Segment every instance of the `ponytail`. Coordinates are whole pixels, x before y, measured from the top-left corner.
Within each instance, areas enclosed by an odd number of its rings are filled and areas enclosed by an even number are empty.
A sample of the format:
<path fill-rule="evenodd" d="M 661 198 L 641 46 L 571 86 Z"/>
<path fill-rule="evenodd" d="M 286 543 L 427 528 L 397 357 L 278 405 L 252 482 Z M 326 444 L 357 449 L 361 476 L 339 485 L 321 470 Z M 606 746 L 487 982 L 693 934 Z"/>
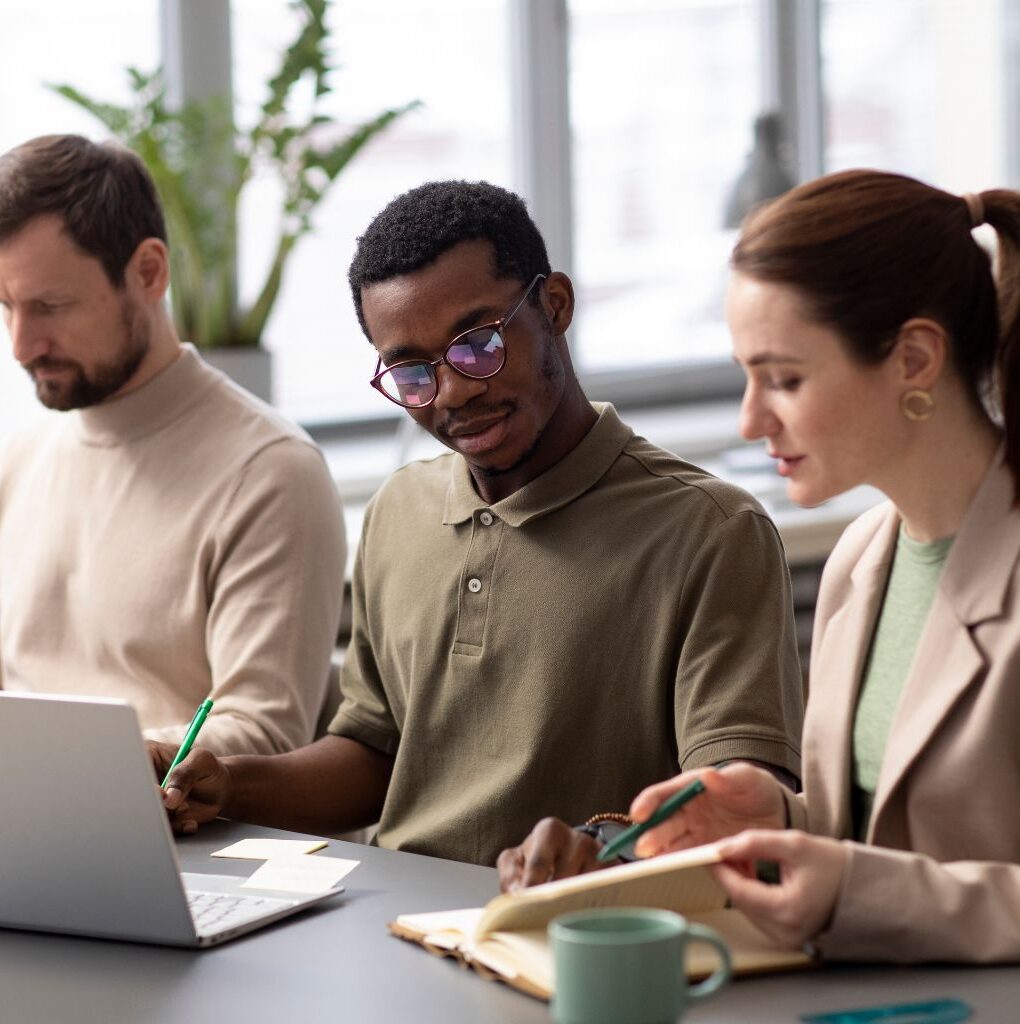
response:
<path fill-rule="evenodd" d="M 1016 501 L 1020 505 L 1020 192 L 1008 190 L 993 190 L 980 194 L 986 221 L 996 231 L 998 242 L 996 281 L 999 315 L 999 337 L 996 363 L 997 395 L 1004 431 L 1005 461 L 1013 475 Z"/>

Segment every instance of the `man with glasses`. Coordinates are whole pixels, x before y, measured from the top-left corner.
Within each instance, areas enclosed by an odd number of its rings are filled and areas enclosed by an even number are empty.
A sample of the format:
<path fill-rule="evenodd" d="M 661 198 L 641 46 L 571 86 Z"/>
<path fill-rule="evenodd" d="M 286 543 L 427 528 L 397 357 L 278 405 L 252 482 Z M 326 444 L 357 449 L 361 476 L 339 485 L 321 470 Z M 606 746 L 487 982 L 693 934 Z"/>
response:
<path fill-rule="evenodd" d="M 791 781 L 797 776 L 802 703 L 787 571 L 775 528 L 752 498 L 632 434 L 610 406 L 592 406 L 575 377 L 566 340 L 575 302 L 571 281 L 550 268 L 543 241 L 519 197 L 486 183 L 429 183 L 393 200 L 362 235 L 349 275 L 356 309 L 378 359 L 371 384 L 453 452 L 402 468 L 383 485 L 366 512 L 354 577 L 353 631 L 342 678 L 343 701 L 326 737 L 303 750 L 270 758 L 216 760 L 197 753 L 172 775 L 167 800 L 177 827 L 188 831 L 215 813 L 310 832 L 336 832 L 379 820 L 378 842 L 384 846 L 487 864 L 545 815 L 576 821 L 624 807 L 643 785 L 685 768 L 741 757 L 764 763 Z M 160 769 L 174 752 L 154 751 Z"/>

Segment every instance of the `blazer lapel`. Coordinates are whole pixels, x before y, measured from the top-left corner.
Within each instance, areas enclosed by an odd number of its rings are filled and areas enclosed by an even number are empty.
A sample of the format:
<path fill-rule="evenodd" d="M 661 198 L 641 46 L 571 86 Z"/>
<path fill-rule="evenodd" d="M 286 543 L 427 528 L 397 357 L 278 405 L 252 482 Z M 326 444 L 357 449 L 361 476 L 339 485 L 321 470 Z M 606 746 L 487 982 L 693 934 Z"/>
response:
<path fill-rule="evenodd" d="M 876 789 L 874 805 L 866 841 L 871 842 L 883 812 L 895 790 L 959 697 L 983 671 L 985 663 L 965 624 L 961 624 L 949 602 L 940 593 L 933 604 L 893 719 Z"/>
<path fill-rule="evenodd" d="M 974 499 L 951 550 L 890 728 L 889 740 L 880 772 L 867 839 L 871 841 L 895 790 L 964 691 L 984 674 L 987 659 L 973 637 L 973 626 L 1004 614 L 1008 588 L 1020 551 L 1020 511 L 1012 506 L 1013 482 L 998 456 Z"/>
<path fill-rule="evenodd" d="M 849 800 L 852 758 L 851 739 L 860 683 L 876 620 L 883 598 L 899 523 L 898 518 L 891 509 L 850 573 L 851 591 L 843 605 L 831 616 L 821 637 L 817 659 L 813 662 L 809 696 L 810 729 L 805 728 L 805 738 L 811 746 L 805 749 L 805 786 L 812 832 L 838 837 L 849 837 L 852 832 Z"/>

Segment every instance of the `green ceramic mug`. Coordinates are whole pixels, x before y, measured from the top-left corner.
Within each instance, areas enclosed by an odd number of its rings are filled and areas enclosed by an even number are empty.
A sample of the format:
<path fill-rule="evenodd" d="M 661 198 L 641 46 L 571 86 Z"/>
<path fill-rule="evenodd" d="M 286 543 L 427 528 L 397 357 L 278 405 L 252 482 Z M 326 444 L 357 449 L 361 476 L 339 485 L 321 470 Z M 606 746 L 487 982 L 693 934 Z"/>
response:
<path fill-rule="evenodd" d="M 563 915 L 550 922 L 549 933 L 554 953 L 555 981 L 552 1014 L 557 1024 L 676 1024 L 690 1004 L 700 1001 L 721 989 L 731 978 L 731 962 L 727 946 L 716 932 L 670 911 L 647 908 L 617 908 L 580 911 Z M 682 967 L 685 947 L 690 941 L 706 942 L 717 950 L 721 966 L 709 977 L 697 985 L 690 985 Z"/>

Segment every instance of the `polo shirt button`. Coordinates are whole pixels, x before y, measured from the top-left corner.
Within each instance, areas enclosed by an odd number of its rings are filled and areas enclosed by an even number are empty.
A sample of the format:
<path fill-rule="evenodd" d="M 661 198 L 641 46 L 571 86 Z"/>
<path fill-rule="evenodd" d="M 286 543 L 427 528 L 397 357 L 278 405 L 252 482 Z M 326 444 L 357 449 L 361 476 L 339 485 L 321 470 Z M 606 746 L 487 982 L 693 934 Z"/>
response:
<path fill-rule="evenodd" d="M 490 512 L 486 510 L 481 513 L 479 517 L 482 524 L 486 526 L 492 525 L 494 518 Z"/>
<path fill-rule="evenodd" d="M 479 593 L 482 588 L 481 580 L 477 578 L 470 578 L 467 585 L 469 591 L 472 593 Z"/>

